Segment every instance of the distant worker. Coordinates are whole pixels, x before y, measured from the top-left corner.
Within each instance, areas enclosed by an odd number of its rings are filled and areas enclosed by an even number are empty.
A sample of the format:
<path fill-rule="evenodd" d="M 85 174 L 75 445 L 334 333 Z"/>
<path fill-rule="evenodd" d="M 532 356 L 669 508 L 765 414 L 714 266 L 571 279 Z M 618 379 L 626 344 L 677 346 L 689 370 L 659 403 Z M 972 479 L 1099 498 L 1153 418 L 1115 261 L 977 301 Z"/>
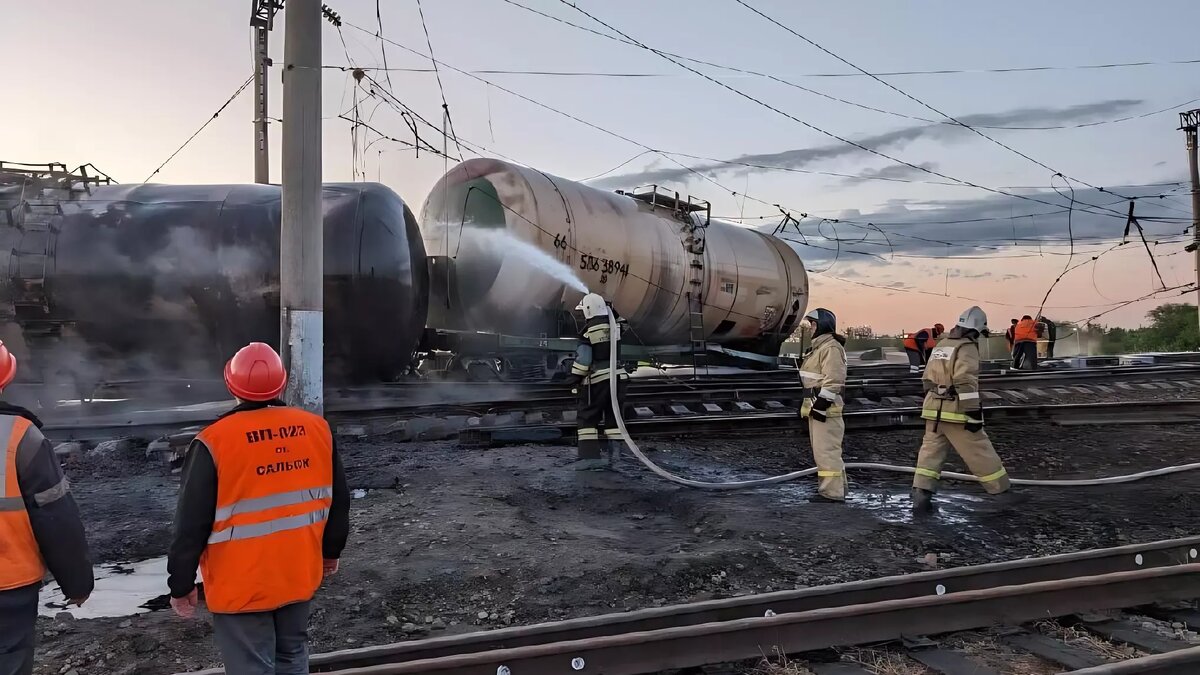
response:
<path fill-rule="evenodd" d="M 1057 335 L 1057 328 L 1056 324 L 1045 316 L 1039 316 L 1037 322 L 1044 327 L 1042 335 L 1047 341 L 1047 347 L 1046 358 L 1054 358 L 1054 351 Z"/>
<path fill-rule="evenodd" d="M 238 351 L 224 368 L 224 380 L 239 405 L 199 433 L 192 443 L 186 458 L 168 560 L 168 582 L 173 610 L 183 619 L 194 617 L 198 601 L 196 570 L 202 573 L 207 604 L 213 615 L 213 635 L 228 673 L 254 675 L 308 673 L 307 629 L 311 600 L 324 578 L 336 573 L 349 531 L 349 495 L 344 473 L 328 423 L 318 416 L 278 401 L 288 378 L 279 355 L 266 343 L 252 343 Z"/>
<path fill-rule="evenodd" d="M 577 470 L 599 470 L 616 465 L 624 439 L 613 414 L 609 380 L 615 374 L 618 378 L 618 405 L 623 406 L 629 375 L 620 365 L 620 324 L 615 335 L 611 334 L 609 323 L 610 307 L 600 294 L 590 293 L 583 297 L 576 309 L 583 312 L 584 324 L 568 381 L 578 388 L 576 428 L 577 440 L 577 460 L 572 466 Z M 619 364 L 616 373 L 612 373 L 610 360 L 614 349 Z M 607 456 L 607 461 L 602 455 L 602 450 Z"/>
<path fill-rule="evenodd" d="M 805 389 L 800 415 L 809 420 L 808 430 L 818 477 L 818 494 L 809 501 L 844 503 L 847 485 L 842 456 L 842 448 L 845 426 L 842 414 L 844 404 L 843 395 L 847 374 L 847 362 L 844 337 L 836 333 L 836 317 L 829 309 L 817 308 L 805 315 L 804 322 L 813 336 L 811 346 L 801 365 L 802 383 Z"/>
<path fill-rule="evenodd" d="M 936 344 L 938 339 L 944 331 L 944 327 L 941 323 L 937 323 L 931 328 L 925 328 L 913 333 L 909 333 L 905 338 L 903 343 L 909 362 L 909 373 L 919 373 L 926 366 L 931 352 Z"/>
<path fill-rule="evenodd" d="M 0 675 L 31 675 L 34 665 L 35 627 L 39 604 L 39 593 L 48 567 L 70 605 L 81 606 L 93 591 L 94 579 L 81 516 L 51 445 L 40 431 L 42 423 L 31 411 L 0 401 L 0 435 L 6 451 L 0 461 Z M 8 386 L 17 375 L 16 357 L 0 342 L 0 390 Z"/>
<path fill-rule="evenodd" d="M 979 389 L 980 355 L 978 338 L 988 332 L 985 312 L 975 305 L 964 312 L 954 327 L 934 350 L 923 378 L 926 395 L 922 408 L 922 416 L 926 421 L 925 432 L 916 463 L 912 497 L 914 511 L 927 512 L 933 509 L 932 498 L 938 487 L 942 466 L 950 449 L 954 449 L 989 494 L 999 494 L 1010 488 L 1010 483 L 1005 469 L 984 429 L 984 421 Z"/>
<path fill-rule="evenodd" d="M 1009 327 L 1005 332 L 1005 340 L 1010 359 L 1015 359 L 1014 349 L 1015 347 L 1015 329 L 1018 323 L 1018 319 L 1013 318 Z"/>
<path fill-rule="evenodd" d="M 1013 368 L 1017 370 L 1037 370 L 1037 343 L 1038 337 L 1036 323 L 1030 315 L 1024 315 L 1014 328 Z"/>

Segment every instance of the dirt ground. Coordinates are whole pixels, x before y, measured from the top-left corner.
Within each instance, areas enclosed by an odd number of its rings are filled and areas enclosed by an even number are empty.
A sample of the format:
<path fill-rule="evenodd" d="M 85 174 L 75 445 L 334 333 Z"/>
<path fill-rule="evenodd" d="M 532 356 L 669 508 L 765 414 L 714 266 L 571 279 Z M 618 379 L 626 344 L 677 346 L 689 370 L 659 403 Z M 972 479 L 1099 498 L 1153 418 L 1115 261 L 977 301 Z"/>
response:
<path fill-rule="evenodd" d="M 578 473 L 566 469 L 574 449 L 561 446 L 524 446 L 488 450 L 462 449 L 455 442 L 403 443 L 374 438 L 340 442 L 352 487 L 367 490 L 352 506 L 352 536 L 339 574 L 327 582 L 315 601 L 311 632 L 313 651 L 327 651 L 443 634 L 926 570 L 934 564 L 949 567 L 1191 535 L 1200 514 L 1200 472 L 1098 488 L 1025 488 L 1026 502 L 1004 508 L 971 485 L 945 485 L 938 516 L 913 523 L 905 475 L 853 472 L 847 505 L 809 504 L 815 480 L 740 492 L 699 491 L 667 484 L 627 457 L 616 472 Z M 217 665 L 208 616 L 188 623 L 162 611 L 97 619 L 40 618 L 37 674 L 168 673 Z M 133 451 L 77 460 L 68 466 L 74 493 L 83 508 L 96 563 L 130 562 L 166 555 L 178 476 Z M 1200 425 L 1063 428 L 1040 423 L 992 428 L 991 434 L 1011 474 L 1023 477 L 1085 477 L 1120 474 L 1195 461 Z M 680 474 L 714 480 L 759 476 L 812 465 L 805 436 L 763 434 L 758 436 L 645 442 L 653 458 Z M 919 443 L 919 431 L 848 434 L 845 459 L 911 465 Z"/>

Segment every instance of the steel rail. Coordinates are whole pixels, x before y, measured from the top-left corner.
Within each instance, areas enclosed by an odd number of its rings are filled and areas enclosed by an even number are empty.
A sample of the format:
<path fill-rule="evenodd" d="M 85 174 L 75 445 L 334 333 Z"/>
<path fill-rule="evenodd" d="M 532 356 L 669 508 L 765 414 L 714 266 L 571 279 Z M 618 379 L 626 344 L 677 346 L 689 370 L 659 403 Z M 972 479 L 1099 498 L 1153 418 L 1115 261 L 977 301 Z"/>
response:
<path fill-rule="evenodd" d="M 1101 402 L 1058 404 L 1017 404 L 985 406 L 985 417 L 991 426 L 1016 420 L 1044 419 L 1059 423 L 1151 424 L 1160 423 L 1200 423 L 1200 398 L 1167 401 Z M 675 417 L 658 417 L 626 420 L 626 426 L 639 436 L 664 436 L 737 431 L 744 432 L 778 433 L 785 430 L 806 428 L 807 422 L 799 417 L 794 407 L 784 411 L 735 414 L 687 415 Z M 460 431 L 460 440 L 474 444 L 501 443 L 515 441 L 555 440 L 568 437 L 575 428 L 574 423 L 556 423 L 509 426 L 475 427 Z M 923 426 L 925 421 L 921 416 L 921 407 L 862 409 L 843 412 L 849 430 L 879 430 Z"/>
<path fill-rule="evenodd" d="M 314 655 L 311 663 L 314 668 L 345 668 L 423 660 L 472 653 L 712 623 L 733 621 L 774 614 L 797 613 L 829 608 L 926 597 L 1016 585 L 1183 565 L 1200 560 L 1200 536 L 911 574 L 793 590 L 715 600 L 449 636 Z"/>
<path fill-rule="evenodd" d="M 1136 658 L 1124 661 L 1069 671 L 1063 675 L 1192 675 L 1200 672 L 1200 647 L 1192 647 L 1171 652 Z"/>
<path fill-rule="evenodd" d="M 344 675 L 410 675 L 420 673 L 453 675 L 558 675 L 566 672 L 632 675 L 758 658 L 764 655 L 783 654 L 897 639 L 904 635 L 933 634 L 980 628 L 1001 622 L 1017 623 L 1087 611 L 1115 609 L 1157 602 L 1189 600 L 1200 596 L 1200 564 L 1183 565 L 1037 582 L 813 610 L 548 643 L 330 671 Z"/>

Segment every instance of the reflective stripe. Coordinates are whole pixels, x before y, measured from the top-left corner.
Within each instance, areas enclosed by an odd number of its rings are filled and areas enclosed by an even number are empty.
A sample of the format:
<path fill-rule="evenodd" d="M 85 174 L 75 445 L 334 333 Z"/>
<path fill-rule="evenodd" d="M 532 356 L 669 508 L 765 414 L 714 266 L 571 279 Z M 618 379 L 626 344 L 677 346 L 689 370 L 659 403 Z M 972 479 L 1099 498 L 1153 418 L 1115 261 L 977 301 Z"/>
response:
<path fill-rule="evenodd" d="M 827 400 L 832 401 L 836 400 L 837 394 L 827 388 L 823 388 L 818 392 L 818 396 Z"/>
<path fill-rule="evenodd" d="M 0 452 L 7 452 L 8 447 L 13 428 L 17 418 L 11 415 L 2 415 L 0 418 Z M 0 460 L 0 497 L 20 497 L 19 493 L 15 495 L 7 495 L 7 474 L 8 464 L 6 453 Z"/>
<path fill-rule="evenodd" d="M 986 483 L 995 481 L 1007 475 L 1006 469 L 1002 467 L 1001 469 L 994 473 L 979 477 L 979 481 L 982 483 Z"/>
<path fill-rule="evenodd" d="M 55 486 L 34 495 L 34 501 L 39 507 L 43 507 L 60 499 L 67 495 L 69 491 L 69 486 L 66 477 L 63 477 Z"/>
<path fill-rule="evenodd" d="M 931 470 L 919 467 L 916 467 L 915 470 L 916 475 L 927 477 L 936 480 L 940 479 L 940 471 Z"/>
<path fill-rule="evenodd" d="M 23 498 L 19 497 L 4 497 L 0 499 L 0 512 L 7 511 L 20 511 L 25 510 L 25 506 Z"/>
<path fill-rule="evenodd" d="M 577 440 L 589 440 L 598 438 L 598 430 L 595 428 L 579 428 L 576 432 Z"/>
<path fill-rule="evenodd" d="M 270 508 L 293 505 L 332 497 L 332 486 L 322 486 L 320 487 L 273 494 L 255 498 L 241 500 L 215 510 L 215 521 L 226 520 L 237 514 L 260 511 Z"/>
<path fill-rule="evenodd" d="M 940 414 L 940 420 L 944 422 L 966 423 L 972 420 L 965 414 L 941 411 Z M 938 419 L 939 411 L 935 409 L 922 409 L 922 418 L 930 420 L 934 420 Z"/>
<path fill-rule="evenodd" d="M 979 392 L 967 392 L 965 393 L 959 393 L 958 397 L 960 401 L 973 400 L 981 398 Z"/>
<path fill-rule="evenodd" d="M 816 474 L 820 477 L 835 477 L 842 476 L 844 472 L 838 471 L 831 471 L 819 470 Z"/>
<path fill-rule="evenodd" d="M 611 439 L 615 438 L 620 439 L 624 439 L 624 434 L 618 429 L 604 429 L 603 435 L 607 438 Z"/>
<path fill-rule="evenodd" d="M 328 515 L 328 508 L 248 525 L 234 526 L 212 534 L 208 540 L 209 545 L 230 541 L 261 537 L 280 532 L 304 527 L 325 521 Z"/>

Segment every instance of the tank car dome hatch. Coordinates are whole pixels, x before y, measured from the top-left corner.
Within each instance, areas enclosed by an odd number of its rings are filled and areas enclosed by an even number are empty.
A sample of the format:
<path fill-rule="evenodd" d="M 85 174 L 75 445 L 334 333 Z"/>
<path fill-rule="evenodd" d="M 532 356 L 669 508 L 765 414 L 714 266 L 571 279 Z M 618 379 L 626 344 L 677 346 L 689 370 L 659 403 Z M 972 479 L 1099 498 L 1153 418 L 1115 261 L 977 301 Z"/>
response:
<path fill-rule="evenodd" d="M 94 382 L 116 378 L 219 377 L 224 360 L 252 340 L 279 346 L 279 280 L 280 186 L 263 185 L 148 185 L 97 186 L 87 198 L 64 202 L 47 252 L 42 306 L 17 308 L 17 318 L 27 342 L 40 344 L 48 379 L 72 378 Z M 332 383 L 391 379 L 405 372 L 423 330 L 428 299 L 428 282 L 423 241 L 414 216 L 397 193 L 379 183 L 325 184 L 323 188 L 326 378 Z M 9 267 L 15 285 L 30 283 L 25 270 Z"/>
<path fill-rule="evenodd" d="M 602 294 L 632 326 L 631 339 L 647 345 L 681 345 L 694 341 L 693 297 L 702 299 L 699 323 L 705 342 L 773 357 L 807 308 L 808 282 L 804 266 L 791 246 L 771 235 L 710 218 L 692 204 L 686 209 L 667 196 L 661 200 L 603 191 L 528 168 L 492 159 L 471 159 L 452 168 L 435 186 L 423 206 L 421 226 L 431 270 L 430 328 L 530 335 L 568 336 L 575 329 L 569 315 L 586 290 Z"/>

